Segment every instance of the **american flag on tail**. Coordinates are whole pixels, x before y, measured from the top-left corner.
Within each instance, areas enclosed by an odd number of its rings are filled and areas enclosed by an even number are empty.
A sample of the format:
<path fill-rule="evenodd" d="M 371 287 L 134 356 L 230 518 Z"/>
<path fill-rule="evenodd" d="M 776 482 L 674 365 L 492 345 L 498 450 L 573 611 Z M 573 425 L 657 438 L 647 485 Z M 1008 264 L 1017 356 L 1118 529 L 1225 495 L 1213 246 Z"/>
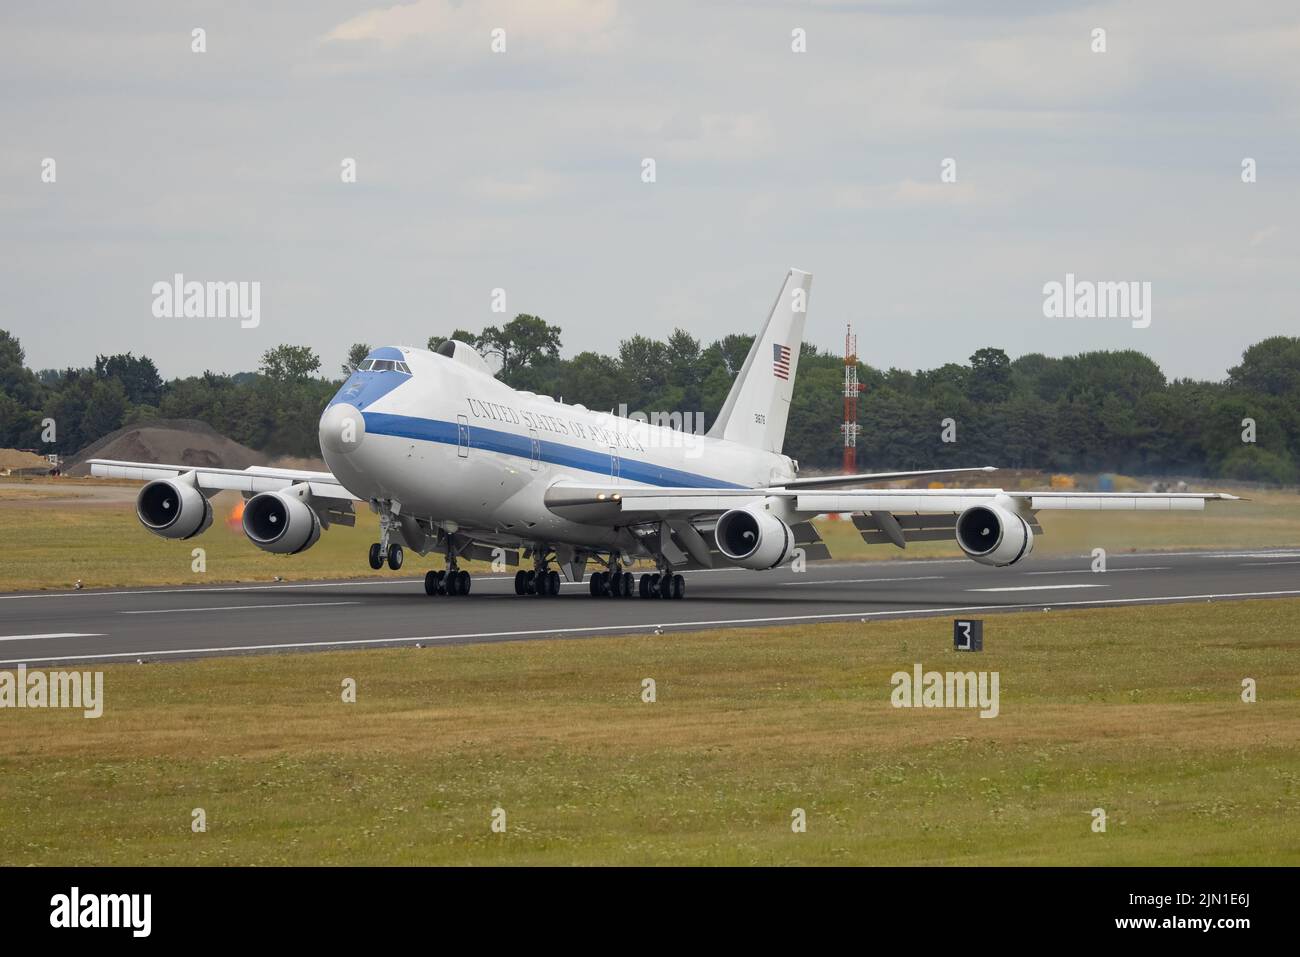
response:
<path fill-rule="evenodd" d="M 790 361 L 791 355 L 789 347 L 781 344 L 773 344 L 773 370 L 776 377 L 785 380 L 789 380 L 790 370 Z"/>

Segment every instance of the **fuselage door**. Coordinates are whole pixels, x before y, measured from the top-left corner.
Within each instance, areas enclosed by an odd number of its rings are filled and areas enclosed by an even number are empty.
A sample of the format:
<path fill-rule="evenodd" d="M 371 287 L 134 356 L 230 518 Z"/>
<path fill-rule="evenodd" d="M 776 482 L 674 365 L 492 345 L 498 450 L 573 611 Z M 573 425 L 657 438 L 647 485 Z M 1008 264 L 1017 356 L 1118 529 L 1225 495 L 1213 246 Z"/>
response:
<path fill-rule="evenodd" d="M 539 469 L 541 450 L 541 444 L 536 431 L 530 429 L 529 433 L 531 460 L 530 469 L 535 472 Z"/>
<path fill-rule="evenodd" d="M 467 458 L 469 454 L 470 438 L 467 416 L 458 414 L 457 419 L 458 447 L 458 456 L 461 458 Z"/>
<path fill-rule="evenodd" d="M 620 469 L 620 465 L 618 453 L 616 448 L 610 447 L 610 472 L 612 480 L 616 483 L 619 481 Z"/>

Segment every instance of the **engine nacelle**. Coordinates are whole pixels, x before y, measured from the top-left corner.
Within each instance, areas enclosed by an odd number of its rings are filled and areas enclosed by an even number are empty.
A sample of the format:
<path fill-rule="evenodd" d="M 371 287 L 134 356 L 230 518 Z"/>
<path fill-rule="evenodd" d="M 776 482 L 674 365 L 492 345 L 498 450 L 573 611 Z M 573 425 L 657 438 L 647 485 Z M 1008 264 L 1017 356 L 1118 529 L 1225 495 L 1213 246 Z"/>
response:
<path fill-rule="evenodd" d="M 972 506 L 961 513 L 956 522 L 956 536 L 959 546 L 966 555 L 978 563 L 994 566 L 1008 566 L 1017 563 L 1032 552 L 1034 535 L 1031 527 L 1020 515 L 994 504 Z"/>
<path fill-rule="evenodd" d="M 195 486 L 173 479 L 160 479 L 148 483 L 138 493 L 136 507 L 138 519 L 147 529 L 164 538 L 183 540 L 199 534 L 212 525 L 213 513 L 210 502 Z"/>
<path fill-rule="evenodd" d="M 715 537 L 718 548 L 726 557 L 741 567 L 758 570 L 773 568 L 791 560 L 795 549 L 794 534 L 786 523 L 762 508 L 749 507 L 729 510 L 718 518 L 715 528 Z"/>
<path fill-rule="evenodd" d="M 279 554 L 297 554 L 314 545 L 321 535 L 320 521 L 314 510 L 301 498 L 291 493 L 276 491 L 257 494 L 247 501 L 243 510 L 242 523 L 246 535 L 253 544 L 266 551 Z"/>

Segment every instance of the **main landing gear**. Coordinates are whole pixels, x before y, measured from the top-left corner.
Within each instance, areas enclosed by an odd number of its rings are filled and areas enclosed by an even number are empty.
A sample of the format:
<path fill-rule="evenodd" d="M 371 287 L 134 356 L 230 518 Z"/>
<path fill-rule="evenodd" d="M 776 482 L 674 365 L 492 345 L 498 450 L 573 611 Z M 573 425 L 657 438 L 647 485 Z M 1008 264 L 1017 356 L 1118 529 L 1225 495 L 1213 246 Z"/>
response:
<path fill-rule="evenodd" d="M 549 568 L 549 559 L 546 547 L 534 548 L 534 562 L 535 566 L 533 570 L 521 570 L 516 573 L 514 581 L 515 594 L 520 595 L 533 595 L 541 597 L 556 596 L 560 593 L 561 581 L 559 572 Z"/>
<path fill-rule="evenodd" d="M 590 577 L 589 589 L 592 597 L 629 597 L 636 594 L 643 598 L 683 599 L 685 592 L 685 581 L 682 575 L 673 573 L 669 567 L 663 566 L 659 572 L 642 574 L 639 580 L 631 573 L 622 571 L 619 553 L 610 555 L 607 571 L 596 571 Z"/>
<path fill-rule="evenodd" d="M 591 597 L 630 597 L 635 591 L 635 577 L 632 573 L 615 571 L 595 572 L 590 576 L 589 586 Z"/>
<path fill-rule="evenodd" d="M 449 596 L 464 596 L 470 593 L 472 580 L 470 574 L 465 570 L 449 569 L 445 571 L 437 571 L 431 570 L 426 573 L 424 585 L 426 594 L 430 596 L 444 595 Z"/>
<path fill-rule="evenodd" d="M 667 571 L 662 573 L 644 574 L 640 577 L 638 591 L 641 598 L 683 599 L 685 594 L 685 581 L 682 575 Z"/>
<path fill-rule="evenodd" d="M 447 568 L 444 572 L 431 570 L 426 573 L 424 585 L 427 596 L 466 596 L 470 594 L 471 586 L 471 577 L 469 572 L 459 569 L 457 555 L 450 538 L 446 547 L 446 558 Z"/>

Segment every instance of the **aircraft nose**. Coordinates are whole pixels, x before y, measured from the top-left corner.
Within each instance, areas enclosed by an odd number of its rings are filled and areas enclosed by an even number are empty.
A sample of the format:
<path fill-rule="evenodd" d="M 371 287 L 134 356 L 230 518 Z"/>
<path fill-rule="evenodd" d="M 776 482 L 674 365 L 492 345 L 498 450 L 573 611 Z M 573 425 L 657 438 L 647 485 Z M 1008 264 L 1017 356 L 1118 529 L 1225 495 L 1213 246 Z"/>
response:
<path fill-rule="evenodd" d="M 360 446 L 365 436 L 365 422 L 362 413 L 355 407 L 347 403 L 340 402 L 330 406 L 322 416 L 319 425 L 319 440 L 323 449 L 336 454 L 344 454 L 355 452 Z"/>

